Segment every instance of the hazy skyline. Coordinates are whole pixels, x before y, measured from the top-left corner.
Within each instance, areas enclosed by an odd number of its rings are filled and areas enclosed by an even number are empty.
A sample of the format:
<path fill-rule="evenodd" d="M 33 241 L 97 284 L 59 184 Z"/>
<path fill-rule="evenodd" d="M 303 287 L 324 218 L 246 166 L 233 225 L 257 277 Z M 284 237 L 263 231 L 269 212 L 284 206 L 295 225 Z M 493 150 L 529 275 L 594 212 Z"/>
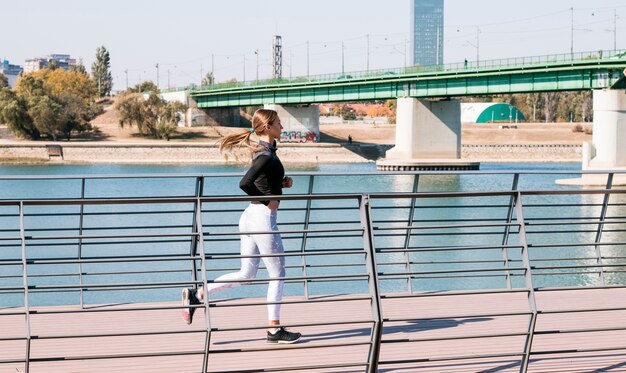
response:
<path fill-rule="evenodd" d="M 115 90 L 126 89 L 126 69 L 130 86 L 146 79 L 156 81 L 156 62 L 160 67 L 160 87 L 166 87 L 169 69 L 170 85 L 181 86 L 200 82 L 201 75 L 211 70 L 211 54 L 214 54 L 216 81 L 232 79 L 242 80 L 245 54 L 245 80 L 256 79 L 257 59 L 255 49 L 259 51 L 259 78 L 271 77 L 271 48 L 273 35 L 278 34 L 283 38 L 283 76 L 306 76 L 306 42 L 309 41 L 309 63 L 311 75 L 341 72 L 341 41 L 345 47 L 345 71 L 365 70 L 367 65 L 367 37 L 369 33 L 370 70 L 404 66 L 404 45 L 410 38 L 410 0 L 394 0 L 390 3 L 356 0 L 306 2 L 282 0 L 233 0 L 228 2 L 143 0 L 124 1 L 110 0 L 104 6 L 81 0 L 59 0 L 55 2 L 33 0 L 28 2 L 11 2 L 3 4 L 1 16 L 3 31 L 0 35 L 0 57 L 20 65 L 27 59 L 53 53 L 67 53 L 78 59 L 82 58 L 88 71 L 95 56 L 96 47 L 103 45 L 110 51 Z M 444 64 L 476 59 L 477 25 L 479 29 L 480 60 L 570 52 L 571 15 L 570 7 L 574 8 L 574 50 L 580 52 L 613 49 L 613 9 L 617 10 L 617 49 L 626 48 L 626 5 L 623 0 L 553 0 L 549 1 L 445 0 L 444 13 Z"/>

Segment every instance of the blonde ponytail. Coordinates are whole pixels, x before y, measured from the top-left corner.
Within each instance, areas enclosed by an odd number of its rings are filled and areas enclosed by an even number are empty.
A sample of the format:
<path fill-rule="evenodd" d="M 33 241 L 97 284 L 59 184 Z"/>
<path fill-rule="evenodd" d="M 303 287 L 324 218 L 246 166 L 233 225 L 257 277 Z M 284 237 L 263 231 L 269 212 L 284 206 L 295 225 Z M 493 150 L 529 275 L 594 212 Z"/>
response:
<path fill-rule="evenodd" d="M 233 151 L 233 147 L 237 146 L 239 148 L 245 146 L 252 152 L 260 150 L 260 146 L 251 144 L 250 138 L 253 132 L 254 134 L 261 135 L 265 132 L 266 126 L 271 124 L 278 116 L 277 111 L 266 109 L 259 109 L 254 114 L 252 120 L 252 128 L 244 132 L 232 135 L 226 136 L 219 141 L 219 146 L 220 152 L 227 151 Z"/>

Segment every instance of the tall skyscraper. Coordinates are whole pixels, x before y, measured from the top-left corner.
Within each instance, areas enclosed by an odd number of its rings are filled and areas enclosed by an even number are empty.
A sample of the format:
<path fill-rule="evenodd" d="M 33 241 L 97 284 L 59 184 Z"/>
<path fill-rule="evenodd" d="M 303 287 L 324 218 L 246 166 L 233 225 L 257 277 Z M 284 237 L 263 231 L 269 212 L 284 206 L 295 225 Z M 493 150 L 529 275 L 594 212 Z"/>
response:
<path fill-rule="evenodd" d="M 443 11 L 444 5 L 444 0 L 411 0 L 411 18 L 412 22 L 411 35 L 411 54 L 414 65 L 420 65 L 424 66 L 441 64 L 443 63 L 444 17 Z"/>

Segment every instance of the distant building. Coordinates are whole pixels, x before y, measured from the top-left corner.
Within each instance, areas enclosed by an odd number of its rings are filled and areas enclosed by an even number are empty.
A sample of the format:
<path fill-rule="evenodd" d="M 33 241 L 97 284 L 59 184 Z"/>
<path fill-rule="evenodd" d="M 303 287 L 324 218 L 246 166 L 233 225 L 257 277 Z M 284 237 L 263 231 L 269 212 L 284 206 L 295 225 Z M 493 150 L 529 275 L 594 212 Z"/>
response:
<path fill-rule="evenodd" d="M 17 79 L 19 75 L 23 72 L 23 68 L 18 65 L 14 65 L 10 64 L 8 60 L 3 60 L 0 66 L 0 73 L 1 73 L 8 78 L 8 82 L 10 87 L 14 87 Z"/>
<path fill-rule="evenodd" d="M 505 103 L 461 103 L 461 123 L 479 123 L 518 122 L 526 120 L 522 112 L 515 106 Z"/>
<path fill-rule="evenodd" d="M 42 57 L 25 60 L 24 71 L 25 73 L 29 73 L 37 71 L 43 69 L 48 68 L 51 62 L 55 61 L 58 68 L 65 70 L 69 70 L 71 66 L 76 65 L 76 59 L 72 59 L 70 55 L 62 54 L 53 54 Z"/>
<path fill-rule="evenodd" d="M 444 0 L 411 0 L 411 18 L 412 22 L 411 33 L 411 53 L 414 65 L 420 65 L 424 66 L 433 65 L 443 64 L 444 17 Z"/>

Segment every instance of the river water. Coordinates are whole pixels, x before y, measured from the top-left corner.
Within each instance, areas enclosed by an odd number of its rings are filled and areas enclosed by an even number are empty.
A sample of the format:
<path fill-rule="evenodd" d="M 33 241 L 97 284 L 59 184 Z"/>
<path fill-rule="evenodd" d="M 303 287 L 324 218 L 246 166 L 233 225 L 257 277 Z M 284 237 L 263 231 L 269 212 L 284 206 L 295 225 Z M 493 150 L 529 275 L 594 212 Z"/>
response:
<path fill-rule="evenodd" d="M 153 175 L 219 174 L 223 176 L 206 178 L 203 195 L 243 195 L 238 188 L 239 173 L 245 171 L 244 166 L 156 165 L 29 165 L 0 167 L 0 199 L 77 198 L 81 196 L 81 181 L 50 178 L 41 180 L 6 179 L 7 175 L 136 175 L 152 175 L 148 178 L 90 179 L 85 183 L 85 198 L 194 196 L 196 186 L 194 177 L 160 178 Z M 503 273 L 479 272 L 463 276 L 436 274 L 437 270 L 473 269 L 502 266 L 502 250 L 419 251 L 410 255 L 410 271 L 430 271 L 419 274 L 409 283 L 414 291 L 489 288 L 501 288 L 507 285 Z M 84 234 L 188 233 L 193 209 L 191 204 L 176 205 L 85 206 Z M 293 194 L 306 194 L 309 186 L 308 172 L 323 173 L 315 178 L 313 193 L 411 192 L 414 176 L 328 175 L 334 173 L 375 173 L 374 163 L 287 166 L 287 173 L 295 172 Z M 27 257 L 31 259 L 72 258 L 77 254 L 76 240 L 42 239 L 41 236 L 78 234 L 78 206 L 28 206 L 24 209 L 26 234 L 41 237 L 27 242 Z M 478 221 L 486 224 L 506 218 L 510 201 L 508 197 L 441 198 L 417 200 L 413 225 L 459 224 Z M 83 283 L 106 285 L 149 282 L 182 282 L 190 280 L 189 263 L 177 261 L 154 262 L 138 261 L 118 263 L 87 263 L 82 265 Z M 539 222 L 548 218 L 568 219 L 572 217 L 598 218 L 602 196 L 549 196 L 525 198 L 526 221 Z M 83 257 L 114 257 L 118 255 L 184 255 L 189 252 L 189 238 L 154 241 L 140 239 L 103 241 L 95 239 L 83 241 Z M 503 238 L 502 227 L 482 227 L 447 230 L 427 229 L 413 232 L 408 247 L 500 245 Z M 210 236 L 210 234 L 236 231 L 237 220 L 245 204 L 216 204 L 204 207 L 203 220 L 206 232 L 205 252 L 216 255 L 238 253 L 238 237 Z M 513 176 L 509 174 L 486 174 L 482 175 L 422 175 L 419 180 L 419 191 L 498 191 L 511 189 Z M 372 201 L 374 226 L 382 229 L 375 232 L 375 246 L 380 249 L 403 248 L 406 237 L 402 232 L 383 229 L 407 224 L 408 199 Z M 358 211 L 355 201 L 314 201 L 310 228 L 358 228 Z M 530 248 L 532 263 L 538 266 L 595 264 L 594 246 L 572 247 Z M 564 226 L 529 226 L 529 244 L 594 242 L 597 226 Z M 155 289 L 88 291 L 84 294 L 85 303 L 99 303 L 179 299 L 179 287 L 166 287 Z M 28 267 L 29 283 L 36 291 L 50 285 L 77 285 L 77 264 L 52 264 L 35 262 Z M 306 257 L 307 276 L 364 273 L 362 259 L 353 254 Z M 571 275 L 572 269 L 537 269 L 533 279 L 535 286 L 576 286 L 598 284 L 598 275 L 590 267 Z M 407 277 L 392 275 L 407 270 L 405 254 L 390 252 L 377 255 L 383 292 L 407 291 Z M 343 232 L 333 237 L 311 235 L 307 241 L 307 250 L 350 250 L 363 246 L 362 236 Z M 480 165 L 482 171 L 578 171 L 580 163 L 488 163 Z M 308 288 L 310 294 L 367 292 L 367 284 L 363 280 L 311 282 Z M 283 201 L 278 223 L 282 230 L 302 229 L 303 212 L 295 209 L 305 206 L 303 201 Z M 520 176 L 519 189 L 525 190 L 574 188 L 554 185 L 554 180 L 578 175 L 529 174 Z M 29 297 L 33 304 L 74 304 L 78 302 L 78 292 L 34 292 Z M 0 237 L 19 236 L 19 218 L 16 206 L 0 207 Z M 0 268 L 0 288 L 23 286 L 21 265 L 4 263 Z M 218 297 L 263 297 L 266 284 L 241 287 L 223 292 Z M 210 279 L 237 267 L 238 259 L 209 259 L 207 263 Z M 22 257 L 19 241 L 0 241 L 0 260 L 16 260 Z M 0 292 L 0 306 L 18 306 L 23 304 L 23 296 L 15 291 Z M 289 257 L 287 276 L 301 276 L 303 261 L 298 257 Z M 603 242 L 625 242 L 624 233 L 614 226 L 603 235 Z M 301 235 L 283 235 L 287 251 L 298 251 L 302 243 Z M 623 245 L 603 248 L 603 254 L 620 264 Z M 300 295 L 304 292 L 302 283 L 288 283 L 285 294 Z M 626 215 L 620 202 L 609 208 L 607 216 L 615 218 Z M 622 283 L 625 277 L 617 272 L 605 274 L 607 283 Z M 519 249 L 507 252 L 511 267 L 519 266 Z M 511 279 L 512 286 L 522 286 L 523 278 L 518 271 Z M 515 233 L 508 241 L 512 246 L 519 242 Z"/>

